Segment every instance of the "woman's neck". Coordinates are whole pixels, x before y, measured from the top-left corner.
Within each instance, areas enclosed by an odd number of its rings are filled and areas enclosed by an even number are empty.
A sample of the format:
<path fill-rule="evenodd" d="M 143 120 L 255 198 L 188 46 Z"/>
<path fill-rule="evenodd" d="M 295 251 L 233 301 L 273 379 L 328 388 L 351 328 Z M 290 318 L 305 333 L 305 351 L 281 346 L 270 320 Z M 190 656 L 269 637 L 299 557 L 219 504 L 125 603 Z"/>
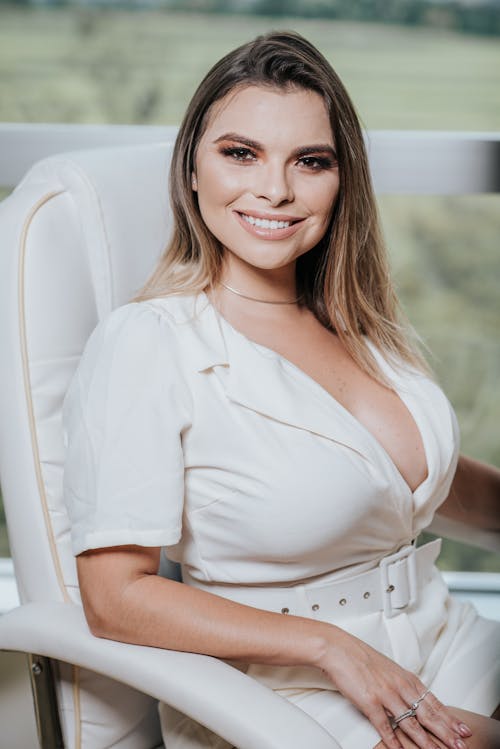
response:
<path fill-rule="evenodd" d="M 248 303 L 278 306 L 297 303 L 298 295 L 296 287 L 295 264 L 280 268 L 266 269 L 256 268 L 240 261 L 233 260 L 231 257 L 226 259 L 221 275 L 220 284 L 225 291 L 246 300 Z"/>

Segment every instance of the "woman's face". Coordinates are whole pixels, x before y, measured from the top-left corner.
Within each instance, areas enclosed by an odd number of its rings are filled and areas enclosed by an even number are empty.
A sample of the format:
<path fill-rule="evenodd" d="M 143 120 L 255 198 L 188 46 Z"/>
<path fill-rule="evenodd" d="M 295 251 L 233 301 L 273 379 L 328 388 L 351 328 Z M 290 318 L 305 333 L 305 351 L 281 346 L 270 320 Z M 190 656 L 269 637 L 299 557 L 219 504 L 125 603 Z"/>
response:
<path fill-rule="evenodd" d="M 196 153 L 196 172 L 193 176 L 193 187 L 197 192 L 201 215 L 208 228 L 220 242 L 233 263 L 264 269 L 283 268 L 314 247 L 326 232 L 339 189 L 339 179 L 335 148 L 328 115 L 323 99 L 315 92 L 298 88 L 286 91 L 264 87 L 250 86 L 231 93 L 215 104 Z"/>

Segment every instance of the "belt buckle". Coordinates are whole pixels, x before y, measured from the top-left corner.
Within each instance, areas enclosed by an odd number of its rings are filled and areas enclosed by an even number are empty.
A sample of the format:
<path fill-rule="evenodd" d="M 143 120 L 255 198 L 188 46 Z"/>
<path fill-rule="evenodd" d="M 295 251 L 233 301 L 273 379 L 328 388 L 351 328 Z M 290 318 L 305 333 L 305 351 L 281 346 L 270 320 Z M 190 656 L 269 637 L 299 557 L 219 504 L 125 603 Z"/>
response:
<path fill-rule="evenodd" d="M 416 571 L 415 548 L 413 545 L 406 545 L 396 552 L 383 558 L 379 563 L 381 578 L 383 609 L 385 617 L 392 618 L 403 609 L 415 603 L 417 599 L 417 576 Z M 391 595 L 395 588 L 391 581 L 389 569 L 394 565 L 398 565 L 397 573 L 401 575 L 402 567 L 406 572 L 406 582 L 408 589 L 408 601 L 403 606 L 395 607 L 392 604 Z"/>

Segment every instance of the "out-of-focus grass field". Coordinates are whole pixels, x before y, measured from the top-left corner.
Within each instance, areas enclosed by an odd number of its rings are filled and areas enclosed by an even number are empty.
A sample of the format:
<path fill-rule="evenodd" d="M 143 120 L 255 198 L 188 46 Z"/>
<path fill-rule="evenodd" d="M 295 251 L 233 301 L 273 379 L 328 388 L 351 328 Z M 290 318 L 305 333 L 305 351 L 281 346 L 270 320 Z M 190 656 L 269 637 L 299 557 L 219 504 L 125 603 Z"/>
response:
<path fill-rule="evenodd" d="M 235 46 L 270 28 L 292 29 L 304 34 L 323 51 L 343 79 L 367 128 L 500 131 L 500 48 L 497 40 L 431 29 L 297 19 L 189 15 L 152 11 L 144 12 L 72 9 L 18 9 L 0 6 L 0 121 L 177 124 L 197 84 L 212 63 Z M 384 196 L 379 202 L 397 283 L 405 310 L 433 354 L 432 365 L 456 409 L 461 426 L 463 451 L 500 466 L 500 196 L 438 198 L 432 197 Z M 500 558 L 455 544 L 445 544 L 441 562 L 443 569 L 500 569 Z M 0 521 L 0 556 L 8 550 Z"/>
<path fill-rule="evenodd" d="M 17 9 L 0 6 L 0 121 L 128 122 L 177 123 L 197 83 L 212 63 L 233 47 L 272 27 L 300 31 L 321 49 L 345 81 L 367 128 L 500 130 L 500 47 L 498 40 L 424 28 L 284 18 L 275 19 L 237 16 L 201 16 L 152 11 L 142 12 L 82 9 Z"/>

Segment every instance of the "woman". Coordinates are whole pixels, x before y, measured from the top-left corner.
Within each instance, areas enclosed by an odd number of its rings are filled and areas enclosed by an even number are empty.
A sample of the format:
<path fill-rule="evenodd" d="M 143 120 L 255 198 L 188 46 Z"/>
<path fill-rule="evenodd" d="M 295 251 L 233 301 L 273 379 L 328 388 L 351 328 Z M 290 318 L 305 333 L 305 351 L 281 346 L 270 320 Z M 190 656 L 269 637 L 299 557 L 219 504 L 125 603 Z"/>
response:
<path fill-rule="evenodd" d="M 114 311 L 92 334 L 64 405 L 68 445 L 65 484 L 85 613 L 92 633 L 106 638 L 219 656 L 272 687 L 315 717 L 344 748 L 499 747 L 499 723 L 489 718 L 498 703 L 498 626 L 450 597 L 434 563 L 440 548 L 437 541 L 415 550 L 415 539 L 441 504 L 447 513 L 487 527 L 498 522 L 499 471 L 462 458 L 452 485 L 458 458 L 457 423 L 447 400 L 431 379 L 398 314 L 380 236 L 361 130 L 349 97 L 331 67 L 313 46 L 296 34 L 274 32 L 227 54 L 206 76 L 190 104 L 176 142 L 170 176 L 175 229 L 167 251 L 137 300 Z M 168 749 L 229 746 L 204 728 L 161 705 L 163 732 Z M 182 566 L 184 584 L 157 576 L 161 547 Z M 474 486 L 474 510 L 468 505 L 467 481 Z"/>

